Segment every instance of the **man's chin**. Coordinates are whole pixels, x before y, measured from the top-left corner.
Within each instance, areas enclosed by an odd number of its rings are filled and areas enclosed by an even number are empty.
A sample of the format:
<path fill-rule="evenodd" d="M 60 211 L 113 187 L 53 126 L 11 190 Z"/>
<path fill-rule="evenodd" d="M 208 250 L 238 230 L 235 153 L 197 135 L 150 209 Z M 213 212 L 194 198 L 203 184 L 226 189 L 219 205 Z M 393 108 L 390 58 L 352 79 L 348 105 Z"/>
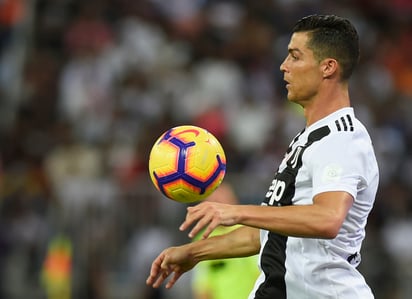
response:
<path fill-rule="evenodd" d="M 296 99 L 289 91 L 287 94 L 287 99 L 288 101 L 296 103 Z"/>
<path fill-rule="evenodd" d="M 301 101 L 299 101 L 299 99 L 295 97 L 288 93 L 287 98 L 288 102 L 296 104 L 303 107 L 303 102 Z"/>

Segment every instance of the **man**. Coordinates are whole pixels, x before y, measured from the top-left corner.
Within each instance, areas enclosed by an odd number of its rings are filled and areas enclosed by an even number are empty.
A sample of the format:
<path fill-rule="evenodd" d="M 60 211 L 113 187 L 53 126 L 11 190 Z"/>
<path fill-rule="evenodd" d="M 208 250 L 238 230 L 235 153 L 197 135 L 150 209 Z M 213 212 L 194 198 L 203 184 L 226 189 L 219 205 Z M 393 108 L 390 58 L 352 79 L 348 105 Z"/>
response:
<path fill-rule="evenodd" d="M 186 219 L 180 227 L 182 231 L 192 226 L 188 236 L 193 237 L 204 228 L 203 239 L 186 245 L 165 249 L 154 261 L 146 284 L 158 287 L 171 275 L 166 287 L 171 288 L 182 274 L 191 269 L 200 261 L 231 257 L 248 256 L 259 252 L 261 273 L 249 297 L 257 299 L 282 298 L 294 299 L 315 298 L 366 299 L 373 298 L 372 292 L 356 268 L 360 261 L 360 251 L 368 215 L 373 205 L 378 184 L 378 168 L 370 138 L 365 128 L 356 118 L 350 105 L 348 81 L 359 57 L 358 34 L 349 21 L 333 15 L 319 16 L 315 15 L 303 18 L 295 25 L 288 48 L 288 54 L 279 69 L 284 73 L 288 100 L 303 106 L 307 126 L 292 141 L 278 169 L 261 206 L 243 205 L 231 205 L 207 202 L 188 208 Z M 220 225 L 232 226 L 239 224 L 243 226 L 225 235 L 208 238 L 213 229 Z"/>

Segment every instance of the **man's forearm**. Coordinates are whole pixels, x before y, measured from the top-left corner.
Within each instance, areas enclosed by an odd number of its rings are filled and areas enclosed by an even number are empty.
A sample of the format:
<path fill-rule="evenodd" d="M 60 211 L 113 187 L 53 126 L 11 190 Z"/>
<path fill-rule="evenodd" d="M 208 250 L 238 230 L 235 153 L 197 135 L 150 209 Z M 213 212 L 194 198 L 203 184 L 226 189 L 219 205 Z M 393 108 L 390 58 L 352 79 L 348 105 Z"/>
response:
<path fill-rule="evenodd" d="M 243 226 L 226 234 L 212 237 L 196 241 L 192 243 L 183 246 L 186 246 L 192 258 L 198 262 L 208 260 L 227 258 L 242 257 L 250 256 L 258 253 L 260 248 L 259 229 Z"/>

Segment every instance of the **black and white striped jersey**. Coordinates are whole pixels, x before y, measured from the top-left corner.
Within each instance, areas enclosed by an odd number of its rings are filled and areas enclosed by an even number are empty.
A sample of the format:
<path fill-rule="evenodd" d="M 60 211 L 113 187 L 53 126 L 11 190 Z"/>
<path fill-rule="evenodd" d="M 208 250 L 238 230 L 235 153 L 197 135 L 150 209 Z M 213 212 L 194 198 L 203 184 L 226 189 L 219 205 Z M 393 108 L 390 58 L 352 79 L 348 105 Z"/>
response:
<path fill-rule="evenodd" d="M 372 292 L 356 268 L 360 261 L 360 252 L 362 241 L 365 236 L 365 226 L 375 198 L 379 177 L 377 163 L 370 137 L 366 129 L 355 116 L 352 108 L 343 108 L 306 128 L 295 137 L 288 148 L 285 156 L 277 170 L 262 205 L 274 206 L 297 205 L 309 205 L 316 194 L 329 191 L 345 191 L 353 196 L 354 202 L 336 238 L 328 240 L 322 239 L 287 237 L 261 229 L 261 242 L 260 261 L 261 273 L 248 299 L 310 299 L 318 298 L 363 299 L 373 298 Z"/>

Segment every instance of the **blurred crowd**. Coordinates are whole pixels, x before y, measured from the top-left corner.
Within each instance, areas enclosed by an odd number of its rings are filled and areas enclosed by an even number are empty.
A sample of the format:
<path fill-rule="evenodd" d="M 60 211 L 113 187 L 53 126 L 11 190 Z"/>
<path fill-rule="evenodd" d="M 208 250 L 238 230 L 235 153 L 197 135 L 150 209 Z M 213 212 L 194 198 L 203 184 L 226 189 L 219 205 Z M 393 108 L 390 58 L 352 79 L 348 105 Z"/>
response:
<path fill-rule="evenodd" d="M 291 138 L 305 126 L 300 108 L 286 102 L 284 82 L 279 67 L 286 54 L 291 27 L 300 17 L 315 13 L 333 13 L 349 18 L 358 28 L 361 41 L 361 61 L 351 83 L 351 99 L 357 115 L 367 126 L 373 139 L 381 171 L 381 182 L 375 206 L 369 219 L 360 269 L 373 289 L 377 299 L 404 299 L 412 297 L 412 84 L 412 2 L 408 0 L 258 0 L 5 0 L 0 0 L 0 299 L 30 298 L 141 299 L 191 298 L 189 274 L 171 291 L 147 289 L 144 282 L 152 259 L 166 246 L 186 241 L 186 235 L 177 229 L 184 216 L 185 206 L 164 198 L 152 187 L 147 170 L 148 154 L 153 143 L 167 128 L 183 124 L 194 124 L 208 129 L 221 141 L 228 160 L 228 169 L 225 180 L 231 183 L 242 203 L 259 204 Z M 51 251 L 58 262 L 49 262 Z"/>

